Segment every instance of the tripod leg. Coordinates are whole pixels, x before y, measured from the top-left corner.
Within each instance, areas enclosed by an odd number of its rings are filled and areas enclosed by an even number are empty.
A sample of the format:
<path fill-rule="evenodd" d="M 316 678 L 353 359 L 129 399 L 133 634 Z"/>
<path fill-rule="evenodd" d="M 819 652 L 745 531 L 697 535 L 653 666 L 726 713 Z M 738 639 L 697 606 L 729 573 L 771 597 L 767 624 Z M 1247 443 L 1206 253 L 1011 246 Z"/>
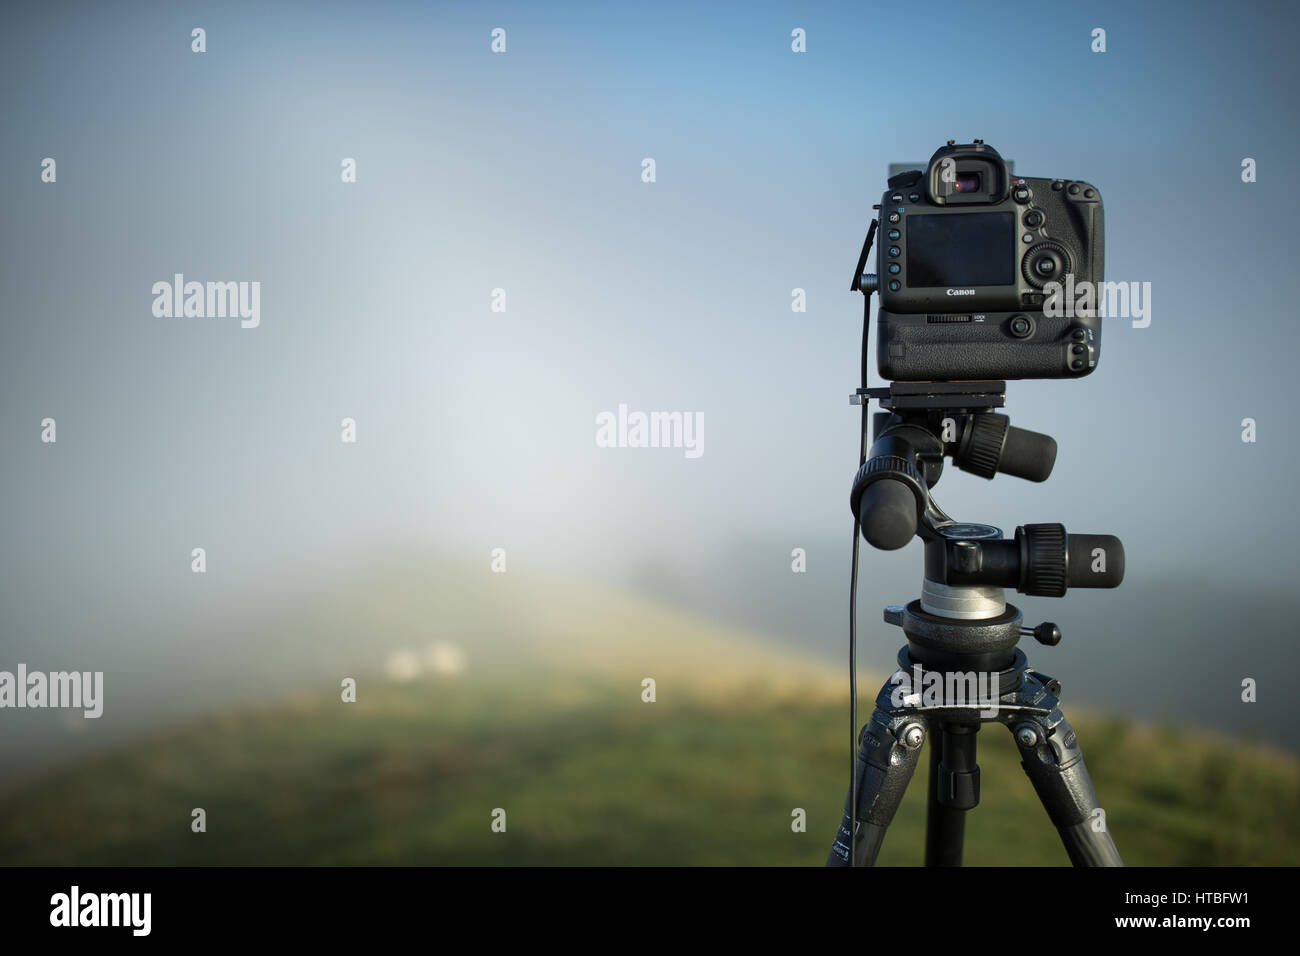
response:
<path fill-rule="evenodd" d="M 915 715 L 893 716 L 878 706 L 860 733 L 856 767 L 858 804 L 856 815 L 856 834 L 850 828 L 851 791 L 845 802 L 845 811 L 827 861 L 827 866 L 850 866 L 850 840 L 853 840 L 852 861 L 855 866 L 873 866 L 887 830 L 900 803 L 917 764 L 925 733 L 925 723 Z M 886 684 L 880 695 L 886 700 L 894 685 Z"/>
<path fill-rule="evenodd" d="M 932 727 L 930 742 L 930 771 L 928 793 L 925 853 L 925 866 L 961 867 L 966 813 L 979 802 L 979 769 L 975 761 L 975 737 L 979 724 L 936 724 Z"/>
<path fill-rule="evenodd" d="M 1074 732 L 1058 707 L 1045 717 L 1034 716 L 1018 722 L 1011 728 L 1021 752 L 1023 766 L 1053 824 L 1057 827 L 1073 866 L 1123 866 L 1122 860 L 1108 830 Z"/>
<path fill-rule="evenodd" d="M 964 839 L 965 811 L 943 805 L 939 800 L 939 790 L 938 786 L 942 756 L 943 729 L 936 727 L 932 729 L 928 746 L 930 751 L 925 853 L 925 866 L 960 866 Z"/>

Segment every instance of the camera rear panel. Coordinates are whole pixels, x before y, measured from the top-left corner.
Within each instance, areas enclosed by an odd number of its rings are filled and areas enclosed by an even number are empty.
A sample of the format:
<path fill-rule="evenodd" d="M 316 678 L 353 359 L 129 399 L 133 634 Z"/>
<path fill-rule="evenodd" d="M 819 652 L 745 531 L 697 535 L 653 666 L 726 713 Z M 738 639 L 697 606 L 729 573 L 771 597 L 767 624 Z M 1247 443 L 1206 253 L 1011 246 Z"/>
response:
<path fill-rule="evenodd" d="M 1048 316 L 1043 312 L 1048 283 L 1060 282 L 1067 291 L 1080 282 L 1103 282 L 1103 208 L 1098 190 L 1084 182 L 1033 178 L 1011 178 L 984 197 L 959 195 L 963 187 L 978 190 L 978 178 L 965 163 L 958 165 L 948 197 L 934 195 L 939 169 L 896 177 L 882 199 L 877 264 L 881 302 L 877 343 L 879 373 L 894 380 L 1079 377 L 1093 371 L 1099 358 L 1100 324 L 1095 308 L 1080 315 Z"/>

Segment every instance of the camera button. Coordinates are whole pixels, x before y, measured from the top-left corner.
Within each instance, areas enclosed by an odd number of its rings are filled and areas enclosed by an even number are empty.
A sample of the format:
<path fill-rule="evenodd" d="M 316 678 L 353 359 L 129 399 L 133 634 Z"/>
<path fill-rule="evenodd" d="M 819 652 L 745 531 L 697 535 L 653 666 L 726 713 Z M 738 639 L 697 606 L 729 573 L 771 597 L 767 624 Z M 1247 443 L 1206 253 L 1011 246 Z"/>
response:
<path fill-rule="evenodd" d="M 901 286 L 899 280 L 890 280 L 888 284 L 890 291 L 898 291 Z"/>
<path fill-rule="evenodd" d="M 897 263 L 890 263 L 888 266 L 888 272 L 891 274 L 898 274 L 901 270 L 901 266 Z"/>
<path fill-rule="evenodd" d="M 891 203 L 898 204 L 903 202 L 903 194 L 896 192 L 891 194 L 889 198 Z"/>
<path fill-rule="evenodd" d="M 888 223 L 895 224 L 900 222 L 901 218 L 900 214 L 896 212 L 891 212 L 893 213 L 888 214 Z"/>
<path fill-rule="evenodd" d="M 1081 328 L 1075 328 L 1071 333 L 1071 338 L 1080 343 L 1086 339 L 1086 331 Z"/>
<path fill-rule="evenodd" d="M 888 238 L 892 241 L 897 241 L 901 236 L 901 231 L 896 229 L 890 229 L 888 232 Z"/>
<path fill-rule="evenodd" d="M 888 250 L 889 257 L 897 258 L 900 254 L 900 248 L 896 246 L 891 246 Z"/>
<path fill-rule="evenodd" d="M 1043 224 L 1045 217 L 1041 211 L 1034 209 L 1026 212 L 1024 218 L 1024 225 L 1029 228 L 1034 229 L 1038 228 Z"/>
<path fill-rule="evenodd" d="M 1026 233 L 1022 235 L 1022 241 L 1026 244 L 1032 243 L 1034 241 L 1034 237 L 1031 233 Z"/>
<path fill-rule="evenodd" d="M 1085 198 L 1091 199 L 1096 198 L 1096 190 L 1089 188 L 1084 191 Z"/>
<path fill-rule="evenodd" d="M 1053 191 L 1060 191 L 1063 187 L 1063 182 L 1058 180 L 1052 182 L 1051 187 Z"/>
<path fill-rule="evenodd" d="M 1012 195 L 1014 199 L 1017 203 L 1027 203 L 1031 197 L 1031 190 L 1026 186 L 1018 186 L 1013 190 Z"/>
<path fill-rule="evenodd" d="M 1081 188 L 1078 183 L 1073 183 L 1068 186 L 1067 191 L 1071 196 L 1079 195 Z"/>
<path fill-rule="evenodd" d="M 910 194 L 908 198 L 910 202 L 915 203 L 920 202 L 921 198 L 919 193 L 914 192 Z"/>

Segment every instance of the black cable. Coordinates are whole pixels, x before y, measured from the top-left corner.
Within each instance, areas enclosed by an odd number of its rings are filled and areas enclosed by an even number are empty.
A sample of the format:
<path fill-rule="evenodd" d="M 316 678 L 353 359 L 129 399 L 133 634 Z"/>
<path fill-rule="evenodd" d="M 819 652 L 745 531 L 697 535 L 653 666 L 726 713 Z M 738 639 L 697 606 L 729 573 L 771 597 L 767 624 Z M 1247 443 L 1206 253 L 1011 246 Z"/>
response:
<path fill-rule="evenodd" d="M 859 555 L 859 541 L 860 529 L 859 522 L 855 517 L 851 567 L 849 645 L 850 674 L 851 768 L 849 847 L 850 851 L 849 858 L 850 867 L 855 866 L 857 782 L 856 766 L 857 762 L 857 727 L 856 650 L 856 595 Z"/>
<path fill-rule="evenodd" d="M 873 220 L 870 224 L 851 284 L 850 291 L 862 291 L 860 282 L 878 225 L 878 220 Z M 865 388 L 865 363 L 864 365 L 863 385 Z"/>
<path fill-rule="evenodd" d="M 860 543 L 860 519 L 855 513 L 854 520 L 850 592 L 849 637 L 851 741 L 849 856 L 850 868 L 855 864 L 857 789 L 857 750 L 856 599 Z M 850 291 L 862 291 L 864 296 L 864 309 L 860 364 L 862 418 L 861 423 L 859 470 L 865 462 L 868 448 L 869 400 L 866 394 L 869 357 L 868 344 L 870 309 L 870 291 L 861 288 L 861 278 L 879 221 L 873 220 L 868 229 Z"/>

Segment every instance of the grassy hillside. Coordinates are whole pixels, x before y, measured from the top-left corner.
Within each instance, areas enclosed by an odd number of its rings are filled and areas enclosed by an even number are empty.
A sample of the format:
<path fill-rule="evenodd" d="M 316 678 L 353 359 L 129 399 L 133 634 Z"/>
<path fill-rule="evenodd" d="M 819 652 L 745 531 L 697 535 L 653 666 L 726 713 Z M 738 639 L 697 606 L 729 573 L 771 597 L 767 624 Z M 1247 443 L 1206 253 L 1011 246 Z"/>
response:
<path fill-rule="evenodd" d="M 653 704 L 640 701 L 639 689 L 588 678 L 509 683 L 431 680 L 374 689 L 353 706 L 317 698 L 277 709 L 207 721 L 22 788 L 0 803 L 0 860 L 6 863 L 129 864 L 820 864 L 825 858 L 845 783 L 844 710 L 824 695 L 755 684 L 708 695 L 670 691 Z M 1265 752 L 1153 730 L 1133 731 L 1116 722 L 1080 721 L 1077 725 L 1117 841 L 1130 864 L 1296 864 L 1299 772 Z M 1009 734 L 994 726 L 983 735 L 984 800 L 968 824 L 968 864 L 1065 864 L 1065 857 L 1019 766 Z M 882 864 L 920 863 L 924 808 L 923 776 L 919 771 L 882 854 Z M 207 810 L 208 833 L 190 833 L 191 808 Z M 507 811 L 507 833 L 490 832 L 491 813 L 498 806 Z M 808 832 L 791 832 L 792 809 L 807 810 Z"/>
<path fill-rule="evenodd" d="M 0 864 L 822 864 L 837 825 L 847 780 L 847 717 L 842 675 L 836 670 L 633 597 L 523 574 L 474 576 L 404 557 L 374 572 L 245 616 L 220 643 L 206 641 L 169 684 L 168 694 L 200 694 L 244 671 L 262 674 L 267 693 L 234 701 L 214 717 L 188 718 L 0 794 Z M 1089 716 L 1069 708 L 1117 842 L 1129 864 L 1300 864 L 1300 761 L 1251 745 Z M 968 823 L 968 864 L 1063 864 L 1068 861 L 1022 770 L 1010 735 L 991 726 L 979 738 L 984 797 Z M 885 864 L 916 864 L 922 859 L 925 758 L 880 858 Z M 342 703 L 337 688 L 342 675 L 358 677 L 358 702 Z M 191 809 L 207 811 L 207 833 L 191 833 Z M 657 701 L 642 702 L 642 679 L 656 680 Z M 507 832 L 491 832 L 494 809 L 506 810 Z M 879 679 L 864 676 L 864 718 Z M 790 829 L 794 809 L 806 810 L 807 832 Z M 450 658 L 426 652 L 437 641 L 456 650 Z"/>

